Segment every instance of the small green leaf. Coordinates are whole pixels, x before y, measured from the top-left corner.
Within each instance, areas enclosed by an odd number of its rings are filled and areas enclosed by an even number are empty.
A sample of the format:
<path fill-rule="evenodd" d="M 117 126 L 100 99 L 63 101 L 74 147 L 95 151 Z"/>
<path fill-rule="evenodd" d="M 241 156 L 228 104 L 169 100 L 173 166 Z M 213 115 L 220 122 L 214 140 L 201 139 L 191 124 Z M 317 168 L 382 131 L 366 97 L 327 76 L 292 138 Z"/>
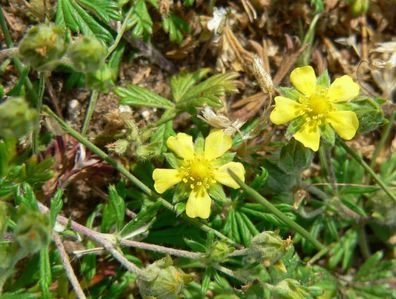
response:
<path fill-rule="evenodd" d="M 145 37 L 152 34 L 152 29 L 153 23 L 144 0 L 136 0 L 138 1 L 134 1 L 133 7 L 133 11 L 130 18 L 129 27 L 133 27 L 132 33 L 134 37 L 140 38 Z"/>
<path fill-rule="evenodd" d="M 193 73 L 183 73 L 176 75 L 171 78 L 171 87 L 173 100 L 178 103 L 194 85 L 201 80 L 210 72 L 210 68 L 203 68 Z"/>
<path fill-rule="evenodd" d="M 299 174 L 303 170 L 309 167 L 312 161 L 313 157 L 312 151 L 303 146 L 301 143 L 295 140 L 291 140 L 286 146 L 284 146 L 281 150 L 278 166 L 286 173 L 291 174 Z"/>
<path fill-rule="evenodd" d="M 183 20 L 172 13 L 165 17 L 163 17 L 163 27 L 164 31 L 168 33 L 171 41 L 173 42 L 177 42 L 179 45 L 183 40 L 183 33 L 184 33 L 188 32 L 189 28 L 188 23 Z"/>
<path fill-rule="evenodd" d="M 215 184 L 210 187 L 209 192 L 210 197 L 222 204 L 229 202 L 231 200 L 229 200 L 224 192 L 223 187 L 219 184 Z"/>
<path fill-rule="evenodd" d="M 167 109 L 174 107 L 174 104 L 165 98 L 162 97 L 157 94 L 152 92 L 145 88 L 135 85 L 130 85 L 126 88 L 122 87 L 117 87 L 113 90 L 115 94 L 120 97 L 120 104 L 131 105 L 129 106 L 146 107 L 151 107 Z"/>
<path fill-rule="evenodd" d="M 125 204 L 124 200 L 118 193 L 115 187 L 110 185 L 109 190 L 109 197 L 108 195 L 109 202 L 114 219 L 117 230 L 120 231 L 124 223 L 125 211 Z"/>
<path fill-rule="evenodd" d="M 317 79 L 317 85 L 327 88 L 330 86 L 331 81 L 329 75 L 327 68 Z"/>
<path fill-rule="evenodd" d="M 278 87 L 280 94 L 285 97 L 291 99 L 295 101 L 298 101 L 301 95 L 295 88 L 287 87 Z"/>
<path fill-rule="evenodd" d="M 50 213 L 50 219 L 51 227 L 53 227 L 55 225 L 57 216 L 61 210 L 63 205 L 63 203 L 62 199 L 63 193 L 62 189 L 59 188 L 51 200 Z"/>
<path fill-rule="evenodd" d="M 42 293 L 42 298 L 48 299 L 52 297 L 50 293 L 49 286 L 51 285 L 52 281 L 51 266 L 50 264 L 49 251 L 48 247 L 46 247 L 40 250 L 40 285 Z"/>
<path fill-rule="evenodd" d="M 333 129 L 329 124 L 326 124 L 320 128 L 321 130 L 321 136 L 325 142 L 331 146 L 334 146 L 335 142 L 335 133 Z"/>

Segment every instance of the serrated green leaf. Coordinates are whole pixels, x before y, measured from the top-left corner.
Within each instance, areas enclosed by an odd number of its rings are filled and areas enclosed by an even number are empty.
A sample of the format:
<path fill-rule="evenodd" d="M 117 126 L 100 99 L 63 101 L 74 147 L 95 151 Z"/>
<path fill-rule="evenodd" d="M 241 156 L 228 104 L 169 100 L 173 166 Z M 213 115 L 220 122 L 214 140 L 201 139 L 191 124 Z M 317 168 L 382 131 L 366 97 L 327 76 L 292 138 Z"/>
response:
<path fill-rule="evenodd" d="M 285 173 L 292 174 L 299 174 L 303 170 L 309 167 L 313 159 L 313 155 L 312 151 L 305 147 L 299 142 L 294 139 L 281 149 L 278 165 Z"/>
<path fill-rule="evenodd" d="M 331 146 L 334 146 L 336 137 L 335 133 L 333 129 L 329 124 L 324 124 L 326 125 L 321 126 L 321 136 L 325 142 Z"/>
<path fill-rule="evenodd" d="M 120 104 L 123 104 L 132 106 L 143 107 L 150 107 L 161 108 L 165 109 L 174 108 L 174 104 L 165 98 L 164 98 L 153 92 L 152 92 L 145 88 L 135 85 L 130 85 L 126 88 L 122 87 L 117 87 L 113 90 L 115 94 L 120 97 Z"/>
<path fill-rule="evenodd" d="M 129 236 L 135 232 L 142 229 L 143 227 L 146 231 L 150 226 L 154 221 L 155 221 L 157 213 L 161 205 L 159 202 L 156 203 L 146 208 L 139 212 L 137 216 L 125 225 L 120 232 L 121 237 Z"/>
<path fill-rule="evenodd" d="M 59 0 L 57 5 L 56 24 L 70 29 L 72 31 L 78 33 L 82 33 L 86 35 L 93 35 L 109 44 L 113 41 L 113 37 L 109 30 L 98 22 L 95 18 L 90 15 L 81 7 L 79 3 L 74 0 Z M 112 19 L 113 17 L 113 9 L 111 15 L 109 11 L 111 5 L 107 2 L 112 2 L 113 1 L 95 0 L 89 2 L 89 9 L 91 10 L 101 18 L 105 20 Z M 87 5 L 88 1 L 82 0 L 83 4 Z"/>
<path fill-rule="evenodd" d="M 40 285 L 42 293 L 42 298 L 47 299 L 48 297 L 48 299 L 52 297 L 50 293 L 49 286 L 51 285 L 52 281 L 52 277 L 50 261 L 49 256 L 49 249 L 50 248 L 46 247 L 40 250 Z"/>
<path fill-rule="evenodd" d="M 92 12 L 94 14 L 100 19 L 107 24 L 108 24 L 113 20 L 120 20 L 121 16 L 119 8 L 117 1 L 111 0 L 75 0 L 79 3 L 85 8 Z"/>
<path fill-rule="evenodd" d="M 50 213 L 50 219 L 51 227 L 53 227 L 55 225 L 57 216 L 61 210 L 63 205 L 63 203 L 62 199 L 63 193 L 62 189 L 59 188 L 54 195 L 51 200 Z"/>
<path fill-rule="evenodd" d="M 144 0 L 136 0 L 133 5 L 133 9 L 129 23 L 129 27 L 133 27 L 132 32 L 133 36 L 139 38 L 143 37 L 147 37 L 148 35 L 152 34 L 152 29 L 153 23 Z"/>
<path fill-rule="evenodd" d="M 178 103 L 194 85 L 201 80 L 210 72 L 210 68 L 203 68 L 193 73 L 183 73 L 176 75 L 171 78 L 171 87 L 173 100 Z"/>
<path fill-rule="evenodd" d="M 301 95 L 295 88 L 287 87 L 278 87 L 280 94 L 285 97 L 291 99 L 295 101 L 298 101 Z"/>
<path fill-rule="evenodd" d="M 192 109 L 206 105 L 217 108 L 224 106 L 220 98 L 224 96 L 228 92 L 237 92 L 237 84 L 235 79 L 238 77 L 238 73 L 232 72 L 231 73 L 215 75 L 196 85 L 191 88 L 177 104 L 176 107 L 182 110 L 187 110 Z"/>
<path fill-rule="evenodd" d="M 189 27 L 187 22 L 186 22 L 182 19 L 178 17 L 175 14 L 171 13 L 167 16 L 163 17 L 163 27 L 164 31 L 168 33 L 171 41 L 180 44 L 183 40 L 183 33 L 185 33 L 189 31 Z"/>
<path fill-rule="evenodd" d="M 323 87 L 328 88 L 330 85 L 331 82 L 327 68 L 317 79 L 317 85 L 319 85 Z"/>
<path fill-rule="evenodd" d="M 120 231 L 123 225 L 124 225 L 125 209 L 125 204 L 124 200 L 118 193 L 115 187 L 110 185 L 109 190 L 109 194 L 108 198 L 110 207 L 114 218 L 117 231 Z"/>

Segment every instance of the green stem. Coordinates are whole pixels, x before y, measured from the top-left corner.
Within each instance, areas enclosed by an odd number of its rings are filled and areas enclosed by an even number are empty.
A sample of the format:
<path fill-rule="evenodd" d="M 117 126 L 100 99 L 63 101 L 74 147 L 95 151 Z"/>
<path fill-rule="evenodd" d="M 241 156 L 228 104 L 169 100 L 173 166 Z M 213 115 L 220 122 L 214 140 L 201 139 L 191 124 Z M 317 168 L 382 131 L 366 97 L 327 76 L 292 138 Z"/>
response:
<path fill-rule="evenodd" d="M 366 233 L 365 229 L 364 224 L 361 224 L 359 228 L 358 227 L 359 245 L 360 249 L 362 254 L 365 259 L 368 259 L 371 255 L 370 248 L 368 242 Z"/>
<path fill-rule="evenodd" d="M 175 213 L 176 211 L 172 204 L 167 201 L 161 197 L 153 191 L 137 178 L 128 171 L 122 164 L 117 161 L 112 159 L 104 152 L 99 148 L 92 143 L 79 133 L 73 129 L 59 117 L 48 107 L 44 105 L 44 111 L 60 125 L 64 130 L 78 141 L 92 152 L 105 161 L 111 165 L 118 171 L 122 174 L 131 182 L 150 197 L 153 200 L 157 200 L 167 209 Z M 212 232 L 221 239 L 225 240 L 234 246 L 240 247 L 240 245 L 218 231 L 202 223 L 197 220 L 189 218 L 185 215 L 181 215 L 182 219 L 198 227 L 202 230 L 206 232 Z"/>
<path fill-rule="evenodd" d="M 97 90 L 93 90 L 91 94 L 90 100 L 89 103 L 85 117 L 81 133 L 84 137 L 85 136 L 88 130 L 90 121 L 91 119 L 96 106 L 97 100 L 99 96 L 99 92 Z"/>
<path fill-rule="evenodd" d="M 317 240 L 306 230 L 301 226 L 291 219 L 273 205 L 256 191 L 248 186 L 241 180 L 239 178 L 233 171 L 229 169 L 228 171 L 231 176 L 238 184 L 243 190 L 251 196 L 259 203 L 260 203 L 267 209 L 281 220 L 291 228 L 300 234 L 312 243 L 317 249 L 321 250 L 326 247 Z"/>
<path fill-rule="evenodd" d="M 373 170 L 363 159 L 362 157 L 361 157 L 345 143 L 342 139 L 338 138 L 337 140 L 339 144 L 343 147 L 348 154 L 352 156 L 352 158 L 360 164 L 370 175 L 391 199 L 396 202 L 396 198 L 395 194 L 391 192 L 391 191 L 388 187 L 382 180 Z"/>
<path fill-rule="evenodd" d="M 33 132 L 33 143 L 32 145 L 34 154 L 38 154 L 39 150 L 39 142 L 40 122 L 40 116 L 42 108 L 43 103 L 43 99 L 45 88 L 45 84 L 46 74 L 42 71 L 39 75 L 39 80 L 38 93 L 37 97 L 35 101 L 35 106 L 39 115 L 39 116 L 36 122 Z"/>
<path fill-rule="evenodd" d="M 375 167 L 378 156 L 385 144 L 388 139 L 396 117 L 396 107 L 394 107 L 390 118 L 389 121 L 389 122 L 384 129 L 380 140 L 377 145 L 373 154 L 371 158 L 370 167 L 371 168 L 373 169 Z"/>
<path fill-rule="evenodd" d="M 331 160 L 331 154 L 329 149 L 326 145 L 322 145 L 319 150 L 319 155 L 321 164 L 325 171 L 325 174 L 333 190 L 333 194 L 337 194 L 338 191 L 336 183 L 336 179 L 333 166 Z"/>
<path fill-rule="evenodd" d="M 132 6 L 128 12 L 120 29 L 117 34 L 116 38 L 114 42 L 110 47 L 106 56 L 107 59 L 111 54 L 117 47 L 123 36 L 127 28 L 127 25 L 129 21 L 129 19 L 134 9 L 134 6 Z"/>
<path fill-rule="evenodd" d="M 12 39 L 4 16 L 2 7 L 0 7 L 0 26 L 2 30 L 4 36 L 5 42 L 8 48 L 13 48 L 14 44 Z M 36 98 L 36 94 L 33 88 L 33 86 L 29 78 L 28 77 L 25 83 L 29 93 L 31 94 L 33 98 Z M 24 68 L 21 62 L 18 58 L 15 57 L 12 59 L 19 74 L 22 73 Z"/>

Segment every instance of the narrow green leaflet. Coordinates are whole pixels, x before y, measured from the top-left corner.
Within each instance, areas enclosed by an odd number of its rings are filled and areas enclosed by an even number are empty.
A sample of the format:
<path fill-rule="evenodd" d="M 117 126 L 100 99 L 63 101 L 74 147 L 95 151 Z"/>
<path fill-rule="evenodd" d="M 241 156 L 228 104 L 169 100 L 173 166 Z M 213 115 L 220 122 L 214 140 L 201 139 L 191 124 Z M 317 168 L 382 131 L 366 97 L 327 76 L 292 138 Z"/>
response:
<path fill-rule="evenodd" d="M 168 33 L 171 41 L 180 44 L 183 40 L 183 33 L 188 32 L 189 28 L 188 24 L 182 19 L 172 13 L 167 16 L 163 18 L 163 25 L 164 31 Z"/>
<path fill-rule="evenodd" d="M 196 107 L 201 107 L 207 105 L 217 108 L 224 106 L 220 98 L 228 92 L 237 92 L 237 84 L 236 79 L 238 76 L 238 74 L 234 72 L 222 74 L 218 74 L 213 76 L 198 84 L 189 89 L 187 93 L 183 97 L 177 104 L 177 108 L 178 107 L 182 109 L 188 109 Z"/>
<path fill-rule="evenodd" d="M 120 20 L 121 16 L 117 1 L 111 0 L 77 0 L 82 6 L 93 13 L 100 19 L 107 24 L 113 20 Z"/>
<path fill-rule="evenodd" d="M 175 102 L 179 102 L 194 85 L 201 80 L 210 72 L 210 68 L 203 68 L 193 73 L 183 73 L 176 75 L 171 78 L 171 86 L 173 99 Z"/>
<path fill-rule="evenodd" d="M 56 24 L 63 26 L 69 29 L 74 32 L 80 32 L 86 35 L 93 35 L 109 44 L 113 41 L 113 37 L 109 30 L 105 26 L 101 24 L 92 16 L 80 5 L 78 1 L 74 0 L 59 0 L 57 7 L 56 20 Z M 104 9 L 100 9 L 100 5 L 98 5 L 98 1 L 102 4 L 103 1 L 91 0 L 90 9 L 104 20 L 111 19 L 114 14 L 115 14 L 112 10 L 112 14 L 108 14 L 108 10 Z M 103 17 L 104 14 L 108 17 Z M 110 6 L 106 6 L 107 8 Z M 95 9 L 91 8 L 94 7 Z"/>
<path fill-rule="evenodd" d="M 134 37 L 140 38 L 152 34 L 152 30 L 153 22 L 151 18 L 146 5 L 145 0 L 137 0 L 133 5 L 133 11 L 130 20 L 129 27 L 133 27 L 132 33 Z"/>
<path fill-rule="evenodd" d="M 118 87 L 114 89 L 115 94 L 120 97 L 120 104 L 142 107 L 148 107 L 161 108 L 166 109 L 174 107 L 174 104 L 165 98 L 161 96 L 142 87 L 135 85 L 130 85 L 126 88 L 122 87 Z"/>

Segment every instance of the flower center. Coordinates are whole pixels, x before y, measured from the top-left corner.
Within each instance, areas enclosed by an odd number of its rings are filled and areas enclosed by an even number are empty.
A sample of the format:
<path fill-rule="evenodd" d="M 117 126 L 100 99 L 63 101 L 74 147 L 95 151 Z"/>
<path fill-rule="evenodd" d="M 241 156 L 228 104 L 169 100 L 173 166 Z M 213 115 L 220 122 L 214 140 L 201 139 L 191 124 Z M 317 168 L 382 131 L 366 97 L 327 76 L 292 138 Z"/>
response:
<path fill-rule="evenodd" d="M 307 121 L 313 123 L 319 124 L 324 123 L 326 116 L 329 112 L 333 110 L 333 108 L 329 100 L 326 95 L 327 93 L 327 88 L 317 87 L 317 88 L 314 94 L 312 94 L 310 98 L 306 99 L 304 109 L 307 116 Z"/>
<path fill-rule="evenodd" d="M 196 156 L 190 160 L 185 160 L 183 164 L 180 168 L 181 176 L 183 177 L 182 181 L 192 190 L 202 188 L 208 189 L 215 181 L 214 178 L 213 169 L 211 164 L 209 160 L 203 158 L 203 157 Z"/>

